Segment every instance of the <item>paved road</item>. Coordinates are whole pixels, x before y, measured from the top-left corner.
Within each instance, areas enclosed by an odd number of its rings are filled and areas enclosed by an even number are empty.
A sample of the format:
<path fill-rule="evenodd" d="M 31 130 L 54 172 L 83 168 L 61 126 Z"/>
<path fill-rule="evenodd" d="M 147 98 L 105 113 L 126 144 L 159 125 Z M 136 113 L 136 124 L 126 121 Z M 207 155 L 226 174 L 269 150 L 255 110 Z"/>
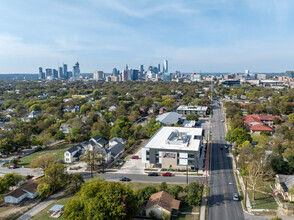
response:
<path fill-rule="evenodd" d="M 225 138 L 225 134 L 221 116 L 221 111 L 220 107 L 216 103 L 216 101 L 213 101 L 212 133 L 211 161 L 211 174 L 209 180 L 210 191 L 208 219 L 211 220 L 223 219 L 230 220 L 239 220 L 245 219 L 244 216 L 240 201 L 233 201 L 233 193 L 238 192 L 236 184 L 232 167 L 232 162 L 229 156 L 229 151 L 225 149 L 220 150 L 221 145 L 223 147 L 226 143 Z"/>
<path fill-rule="evenodd" d="M 17 220 L 27 220 L 31 218 L 38 213 L 49 206 L 50 205 L 64 196 L 65 193 L 62 191 L 55 194 L 54 194 L 48 198 L 41 202 L 31 209 L 18 218 Z"/>
<path fill-rule="evenodd" d="M 145 182 L 160 183 L 166 181 L 164 182 L 171 183 L 180 183 L 185 184 L 186 182 L 186 176 L 174 176 L 170 177 L 154 176 L 149 176 L 145 174 L 128 174 L 112 173 L 108 172 L 110 173 L 100 174 L 98 174 L 106 180 L 113 181 L 119 181 L 120 178 L 124 176 L 129 178 L 134 182 Z M 195 180 L 200 182 L 204 181 L 204 178 L 202 177 L 188 176 L 188 182 L 191 182 Z M 88 172 L 81 173 L 86 181 L 87 180 L 91 178 L 91 174 Z"/>

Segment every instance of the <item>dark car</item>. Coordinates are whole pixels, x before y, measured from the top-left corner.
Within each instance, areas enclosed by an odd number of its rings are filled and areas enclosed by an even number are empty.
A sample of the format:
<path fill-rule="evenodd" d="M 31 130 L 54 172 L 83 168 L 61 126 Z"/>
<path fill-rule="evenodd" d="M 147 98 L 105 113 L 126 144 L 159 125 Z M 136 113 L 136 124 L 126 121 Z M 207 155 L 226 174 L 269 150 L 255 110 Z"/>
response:
<path fill-rule="evenodd" d="M 121 176 L 120 181 L 127 181 L 127 182 L 131 181 L 131 179 L 126 177 L 122 177 Z"/>
<path fill-rule="evenodd" d="M 148 176 L 159 176 L 159 174 L 154 172 L 153 173 L 149 173 Z"/>
<path fill-rule="evenodd" d="M 168 177 L 172 176 L 172 174 L 168 172 L 164 173 L 163 172 L 162 176 L 170 176 Z"/>
<path fill-rule="evenodd" d="M 7 169 L 14 169 L 19 168 L 15 165 L 11 165 L 7 167 L 9 168 Z"/>
<path fill-rule="evenodd" d="M 21 156 L 15 156 L 15 159 L 19 159 L 23 157 Z"/>

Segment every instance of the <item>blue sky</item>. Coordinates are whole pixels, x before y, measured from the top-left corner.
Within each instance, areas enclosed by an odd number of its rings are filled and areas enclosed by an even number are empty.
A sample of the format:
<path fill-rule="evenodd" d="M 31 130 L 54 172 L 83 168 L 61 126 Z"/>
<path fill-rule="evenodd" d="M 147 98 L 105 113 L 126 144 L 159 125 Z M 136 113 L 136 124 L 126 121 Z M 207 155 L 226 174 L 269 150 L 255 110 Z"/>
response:
<path fill-rule="evenodd" d="M 139 64 L 144 64 L 145 68 L 150 65 L 156 65 L 165 59 L 169 61 L 171 71 L 179 70 L 183 72 L 244 72 L 245 68 L 253 72 L 280 72 L 294 68 L 294 17 L 293 12 L 294 0 L 155 0 L 19 0 L 0 0 L 0 73 L 13 73 L 32 72 L 36 73 L 39 66 L 56 68 L 64 62 L 71 66 L 79 59 L 82 72 L 92 72 L 99 69 L 109 73 L 114 66 L 122 70 L 126 63 L 131 68 L 139 68 Z"/>

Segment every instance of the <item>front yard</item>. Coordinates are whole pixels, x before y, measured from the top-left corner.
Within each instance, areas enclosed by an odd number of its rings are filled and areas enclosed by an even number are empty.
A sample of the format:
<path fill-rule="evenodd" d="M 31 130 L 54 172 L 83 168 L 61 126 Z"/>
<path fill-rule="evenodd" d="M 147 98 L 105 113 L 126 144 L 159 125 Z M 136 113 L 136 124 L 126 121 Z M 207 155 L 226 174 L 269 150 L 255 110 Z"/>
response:
<path fill-rule="evenodd" d="M 64 152 L 73 145 L 71 144 L 64 143 L 59 145 L 41 150 L 29 155 L 22 158 L 20 160 L 18 164 L 19 167 L 22 167 L 29 168 L 31 161 L 37 157 L 47 154 L 55 154 L 55 158 L 56 160 L 60 160 L 64 158 Z M 5 164 L 6 167 L 12 164 L 10 163 Z"/>

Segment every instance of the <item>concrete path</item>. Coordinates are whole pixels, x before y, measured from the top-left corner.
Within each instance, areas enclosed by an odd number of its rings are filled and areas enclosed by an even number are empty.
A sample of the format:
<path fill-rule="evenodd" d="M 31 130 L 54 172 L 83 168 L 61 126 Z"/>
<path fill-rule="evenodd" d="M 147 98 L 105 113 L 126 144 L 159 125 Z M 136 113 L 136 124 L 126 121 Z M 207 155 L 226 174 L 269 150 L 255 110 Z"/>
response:
<path fill-rule="evenodd" d="M 53 203 L 64 196 L 64 192 L 62 191 L 55 194 L 54 194 L 48 198 L 44 200 L 34 207 L 25 213 L 16 220 L 27 220 L 31 218 L 35 215 L 41 211 L 46 208 Z"/>

